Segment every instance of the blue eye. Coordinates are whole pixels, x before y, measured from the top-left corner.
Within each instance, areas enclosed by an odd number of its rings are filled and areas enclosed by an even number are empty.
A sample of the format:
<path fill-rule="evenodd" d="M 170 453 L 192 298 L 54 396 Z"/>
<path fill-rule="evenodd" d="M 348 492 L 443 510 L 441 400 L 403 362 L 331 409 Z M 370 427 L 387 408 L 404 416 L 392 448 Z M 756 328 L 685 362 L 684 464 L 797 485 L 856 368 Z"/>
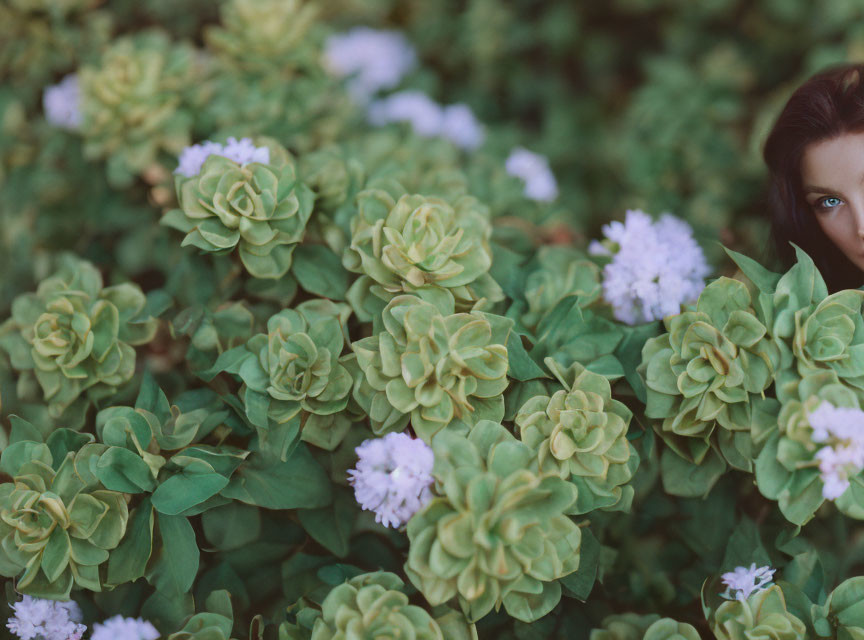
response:
<path fill-rule="evenodd" d="M 843 201 L 837 197 L 829 196 L 820 199 L 815 203 L 815 207 L 819 210 L 824 211 L 839 206 Z"/>

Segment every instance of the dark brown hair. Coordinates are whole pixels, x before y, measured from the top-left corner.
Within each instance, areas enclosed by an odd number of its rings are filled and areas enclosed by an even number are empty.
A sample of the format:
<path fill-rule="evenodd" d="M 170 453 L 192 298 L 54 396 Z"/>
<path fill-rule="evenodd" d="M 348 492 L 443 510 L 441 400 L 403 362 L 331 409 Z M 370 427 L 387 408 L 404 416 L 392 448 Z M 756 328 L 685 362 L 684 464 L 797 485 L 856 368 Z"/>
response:
<path fill-rule="evenodd" d="M 864 64 L 847 64 L 830 68 L 813 76 L 796 90 L 785 105 L 767 139 L 764 149 L 764 158 L 770 173 L 768 200 L 772 223 L 772 232 L 778 256 L 787 268 L 794 262 L 794 250 L 789 243 L 795 243 L 812 257 L 832 291 L 845 288 L 857 288 L 864 285 L 864 274 L 824 235 L 804 197 L 800 167 L 804 150 L 809 144 L 834 138 L 845 133 L 858 133 L 864 131 Z"/>

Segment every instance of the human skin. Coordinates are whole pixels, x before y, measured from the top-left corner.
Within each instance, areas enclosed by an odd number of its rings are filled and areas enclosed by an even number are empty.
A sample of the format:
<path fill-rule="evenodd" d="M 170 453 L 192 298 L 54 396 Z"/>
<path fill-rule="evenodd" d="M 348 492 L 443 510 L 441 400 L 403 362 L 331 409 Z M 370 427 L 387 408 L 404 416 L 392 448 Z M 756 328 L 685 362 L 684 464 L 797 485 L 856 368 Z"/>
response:
<path fill-rule="evenodd" d="M 858 133 L 846 133 L 836 137 L 810 144 L 803 153 L 801 163 L 801 176 L 805 200 L 824 233 L 857 268 L 864 270 L 864 132 Z"/>

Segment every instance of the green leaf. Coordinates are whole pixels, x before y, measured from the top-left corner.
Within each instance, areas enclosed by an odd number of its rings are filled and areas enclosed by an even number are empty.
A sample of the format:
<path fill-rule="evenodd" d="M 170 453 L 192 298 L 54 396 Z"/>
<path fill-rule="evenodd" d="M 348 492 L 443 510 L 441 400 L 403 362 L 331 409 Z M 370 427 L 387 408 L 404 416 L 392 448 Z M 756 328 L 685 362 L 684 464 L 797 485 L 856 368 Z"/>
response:
<path fill-rule="evenodd" d="M 111 552 L 108 564 L 107 584 L 112 585 L 118 585 L 136 580 L 144 575 L 152 552 L 153 538 L 154 511 L 149 497 L 146 498 L 132 511 L 124 537 L 117 548 Z"/>
<path fill-rule="evenodd" d="M 755 562 L 757 566 L 771 565 L 772 561 L 762 542 L 757 525 L 748 516 L 743 516 L 730 537 L 721 566 L 722 571 L 730 571 L 739 566 L 748 566 Z"/>
<path fill-rule="evenodd" d="M 284 462 L 272 457 L 253 453 L 236 471 L 227 487 L 222 490 L 223 496 L 266 508 L 278 509 L 317 508 L 329 504 L 332 499 L 331 488 L 332 484 L 328 476 L 312 456 L 304 444 L 300 443 Z"/>
<path fill-rule="evenodd" d="M 511 331 L 508 337 L 507 343 L 508 361 L 508 376 L 520 381 L 525 381 L 540 378 L 547 377 L 543 370 L 529 355 L 523 345 L 522 338 L 515 331 Z"/>
<path fill-rule="evenodd" d="M 195 606 L 194 599 L 191 593 L 178 594 L 172 593 L 168 594 L 155 590 L 150 597 L 142 605 L 140 615 L 161 630 L 167 629 L 171 630 L 180 629 L 183 625 L 195 612 Z"/>
<path fill-rule="evenodd" d="M 359 511 L 352 492 L 343 488 L 336 488 L 332 505 L 319 509 L 301 509 L 297 511 L 300 522 L 309 535 L 337 557 L 343 558 L 349 553 L 349 541 L 356 517 Z"/>
<path fill-rule="evenodd" d="M 52 463 L 52 456 L 47 445 L 40 442 L 25 441 L 21 441 L 10 445 L 4 449 L 0 455 L 0 470 L 12 477 L 16 476 L 19 470 L 23 464 L 33 461 L 40 461 L 50 466 Z"/>
<path fill-rule="evenodd" d="M 93 442 L 96 439 L 90 434 L 77 432 L 70 429 L 61 428 L 54 431 L 47 438 L 46 443 L 52 455 L 53 460 L 58 461 L 62 461 L 69 452 L 76 452 L 86 444 Z"/>
<path fill-rule="evenodd" d="M 150 581 L 160 592 L 179 596 L 189 592 L 197 574 L 199 563 L 199 551 L 194 531 L 187 518 L 179 516 L 158 515 L 158 526 L 162 543 L 160 556 L 153 568 Z"/>
<path fill-rule="evenodd" d="M 643 403 L 647 403 L 647 395 L 644 383 L 637 370 L 642 361 L 642 350 L 647 340 L 660 334 L 660 323 L 656 322 L 625 328 L 623 338 L 613 353 L 621 364 L 624 370 L 624 377 L 639 400 Z"/>
<path fill-rule="evenodd" d="M 493 241 L 490 245 L 492 252 L 493 258 L 489 273 L 507 295 L 509 298 L 518 300 L 524 296 L 525 269 L 521 268 L 525 260 L 523 256 Z"/>
<path fill-rule="evenodd" d="M 725 470 L 726 465 L 722 458 L 712 450 L 706 456 L 701 464 L 697 465 L 683 458 L 667 447 L 663 452 L 661 458 L 661 468 L 663 488 L 669 494 L 681 497 L 705 497 Z"/>
<path fill-rule="evenodd" d="M 587 601 L 597 577 L 601 545 L 589 528 L 582 528 L 581 533 L 580 556 L 578 570 L 561 579 L 561 583 L 565 588 L 565 595 L 575 598 L 583 602 Z"/>
<path fill-rule="evenodd" d="M 71 547 L 69 535 L 66 530 L 60 527 L 55 527 L 50 536 L 43 550 L 41 560 L 41 568 L 49 582 L 53 582 L 57 580 L 68 566 L 71 552 Z"/>
<path fill-rule="evenodd" d="M 43 437 L 41 431 L 29 421 L 23 419 L 16 415 L 9 415 L 9 421 L 11 426 L 11 430 L 9 440 L 10 444 L 22 441 L 43 442 Z"/>
<path fill-rule="evenodd" d="M 270 404 L 270 396 L 257 392 L 246 386 L 244 397 L 244 403 L 247 419 L 256 427 L 266 430 L 269 426 L 269 420 L 268 415 Z"/>
<path fill-rule="evenodd" d="M 160 421 L 164 421 L 170 417 L 170 405 L 166 396 L 156 382 L 154 377 L 148 372 L 144 373 L 135 406 L 136 409 L 143 409 L 155 415 Z"/>
<path fill-rule="evenodd" d="M 177 515 L 219 493 L 228 483 L 228 478 L 218 473 L 206 462 L 192 458 L 188 458 L 182 471 L 170 477 L 159 485 L 152 495 L 153 507 L 161 513 L 169 515 Z M 171 461 L 181 463 L 177 455 Z"/>
<path fill-rule="evenodd" d="M 293 274 L 302 288 L 312 294 L 335 300 L 344 300 L 348 285 L 348 273 L 342 265 L 341 259 L 324 245 L 305 245 L 296 246 L 294 253 L 292 269 Z"/>
<path fill-rule="evenodd" d="M 768 294 L 773 294 L 777 284 L 781 278 L 781 274 L 774 273 L 766 269 L 760 264 L 754 260 L 740 253 L 734 251 L 724 246 L 724 250 L 740 269 L 749 280 L 761 291 Z"/>
<path fill-rule="evenodd" d="M 160 316 L 173 305 L 173 299 L 171 295 L 163 289 L 150 290 L 146 295 L 146 302 L 144 307 L 138 315 L 139 318 L 156 318 Z"/>
<path fill-rule="evenodd" d="M 261 519 L 259 509 L 253 506 L 237 502 L 232 502 L 225 505 L 211 509 L 202 515 L 202 523 L 205 535 L 208 541 L 220 551 L 225 551 L 242 547 L 256 541 L 261 532 Z"/>
<path fill-rule="evenodd" d="M 144 460 L 136 453 L 122 447 L 109 447 L 99 458 L 94 470 L 95 474 L 107 489 L 127 493 L 138 493 L 151 491 L 157 485 L 150 468 Z"/>
<path fill-rule="evenodd" d="M 249 358 L 254 356 L 243 344 L 223 352 L 217 359 L 211 368 L 195 373 L 198 377 L 207 382 L 211 380 L 220 373 L 225 372 L 236 374 L 239 370 L 241 365 Z"/>
<path fill-rule="evenodd" d="M 586 369 L 594 373 L 601 375 L 611 381 L 614 381 L 624 376 L 625 372 L 621 362 L 613 355 L 605 355 L 587 364 Z"/>

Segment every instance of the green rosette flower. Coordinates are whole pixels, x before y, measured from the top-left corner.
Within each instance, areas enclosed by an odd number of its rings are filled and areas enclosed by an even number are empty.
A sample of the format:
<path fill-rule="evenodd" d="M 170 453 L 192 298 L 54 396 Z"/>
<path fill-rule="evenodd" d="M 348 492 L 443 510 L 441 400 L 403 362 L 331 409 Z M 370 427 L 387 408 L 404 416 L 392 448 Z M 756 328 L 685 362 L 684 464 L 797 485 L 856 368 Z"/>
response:
<path fill-rule="evenodd" d="M 132 175 L 141 172 L 156 161 L 159 151 L 176 155 L 189 144 L 191 117 L 182 107 L 182 96 L 192 82 L 192 51 L 189 47 L 172 44 L 163 32 L 147 31 L 135 35 L 117 39 L 103 54 L 97 65 L 83 67 L 79 73 L 83 118 L 82 132 L 85 139 L 85 154 L 91 158 L 108 158 L 109 178 L 120 185 L 131 182 Z"/>
<path fill-rule="evenodd" d="M 850 387 L 864 400 L 864 318 L 862 314 L 864 290 L 845 290 L 829 295 L 827 287 L 811 258 L 796 247 L 797 263 L 782 276 L 768 271 L 750 259 L 733 252 L 728 253 L 761 292 L 756 301 L 759 315 L 781 352 L 781 368 L 788 371 L 776 386 L 777 398 L 784 404 L 799 397 L 795 384 L 810 373 L 829 370 L 834 372 L 842 383 Z"/>
<path fill-rule="evenodd" d="M 221 26 L 205 29 L 205 39 L 212 50 L 218 52 L 228 65 L 240 71 L 278 77 L 291 72 L 299 63 L 318 64 L 314 58 L 315 48 L 303 45 L 311 28 L 315 25 L 317 10 L 316 5 L 300 0 L 230 0 L 220 6 Z"/>
<path fill-rule="evenodd" d="M 814 370 L 798 380 L 795 372 L 787 370 L 778 375 L 778 388 L 785 378 L 796 377 L 796 382 L 788 386 L 795 389 L 798 397 L 786 401 L 781 408 L 777 423 L 770 432 L 756 460 L 755 470 L 757 486 L 764 496 L 777 502 L 782 513 L 791 522 L 802 525 L 809 521 L 824 501 L 823 488 L 816 452 L 825 445 L 813 441 L 814 430 L 808 416 L 825 401 L 836 407 L 861 409 L 861 402 L 857 393 L 842 383 L 835 370 Z M 864 519 L 864 479 L 860 475 L 850 478 L 851 487 L 834 502 L 840 511 L 853 518 Z"/>
<path fill-rule="evenodd" d="M 255 139 L 256 146 L 266 146 L 271 154 L 269 164 L 254 162 L 242 165 L 219 155 L 210 155 L 204 162 L 199 174 L 191 177 L 177 175 L 175 183 L 180 208 L 167 211 L 161 223 L 187 234 L 181 245 L 192 245 L 204 251 L 221 254 L 237 251 L 245 268 L 253 277 L 276 279 L 283 277 L 291 267 L 293 250 L 303 240 L 315 197 L 309 188 L 297 178 L 294 160 L 286 150 L 270 139 Z"/>
<path fill-rule="evenodd" d="M 460 196 L 450 200 L 419 195 L 399 194 L 397 189 L 371 188 L 357 194 L 357 212 L 351 221 L 351 243 L 342 256 L 345 269 L 363 275 L 351 287 L 349 298 L 356 310 L 368 306 L 361 301 L 366 296 L 374 296 L 385 302 L 402 293 L 429 291 L 431 296 L 449 292 L 455 298 L 457 308 L 467 310 L 483 297 L 490 303 L 503 299 L 503 292 L 488 273 L 492 260 L 489 239 L 492 231 L 488 209 L 471 196 Z"/>
<path fill-rule="evenodd" d="M 41 282 L 36 292 L 17 297 L 12 304 L 12 317 L 0 326 L 0 344 L 9 354 L 13 368 L 21 372 L 33 372 L 41 387 L 51 415 L 58 417 L 86 392 L 91 400 L 109 395 L 131 379 L 135 370 L 136 354 L 132 346 L 149 342 L 155 335 L 158 324 L 153 317 L 142 317 L 147 299 L 137 284 L 126 283 L 103 288 L 102 276 L 91 263 L 67 255 L 61 259 L 59 271 Z M 79 403 L 86 408 L 83 398 Z"/>
<path fill-rule="evenodd" d="M 0 468 L 13 479 L 0 485 L 0 575 L 17 579 L 17 589 L 30 595 L 58 599 L 68 599 L 73 585 L 93 591 L 101 591 L 100 568 L 109 558 L 109 552 L 118 546 L 126 530 L 128 511 L 124 494 L 104 489 L 92 472 L 92 466 L 105 447 L 97 444 L 86 444 L 76 453 L 70 451 L 57 462 L 46 444 L 21 440 L 3 450 Z"/>
<path fill-rule="evenodd" d="M 548 246 L 540 248 L 537 255 L 537 268 L 529 274 L 526 279 L 524 292 L 527 308 L 521 317 L 522 322 L 527 328 L 534 329 L 555 307 L 566 296 L 575 295 L 579 297 L 579 306 L 585 308 L 599 298 L 602 292 L 599 267 L 576 251 L 565 247 Z"/>
<path fill-rule="evenodd" d="M 842 382 L 854 389 L 864 400 L 864 319 L 861 314 L 864 301 L 864 290 L 845 290 L 826 297 L 816 305 L 800 309 L 794 314 L 795 330 L 791 338 L 791 347 L 798 375 L 802 377 L 813 371 L 828 370 L 835 372 Z M 778 332 L 777 337 L 784 337 Z"/>
<path fill-rule="evenodd" d="M 342 414 L 348 403 L 353 382 L 351 374 L 339 361 L 347 336 L 346 322 L 351 312 L 349 306 L 322 299 L 305 301 L 293 309 L 284 310 L 268 319 L 267 334 L 258 334 L 247 342 L 245 349 L 249 354 L 237 367 L 237 373 L 246 385 L 244 396 L 246 405 L 265 406 L 267 416 L 278 424 L 286 423 L 302 413 L 303 440 L 330 451 L 341 442 L 351 424 L 350 418 Z"/>
<path fill-rule="evenodd" d="M 730 600 L 723 603 L 715 610 L 710 613 L 708 622 L 713 633 L 717 640 L 752 640 L 758 638 L 764 638 L 772 640 L 805 640 L 807 629 L 804 622 L 788 610 L 782 589 L 777 584 L 766 588 L 752 593 L 746 601 Z"/>
<path fill-rule="evenodd" d="M 581 534 L 579 527 L 566 515 L 576 498 L 576 487 L 555 475 L 541 475 L 529 470 L 536 454 L 530 447 L 518 441 L 500 424 L 485 420 L 478 423 L 467 436 L 447 430 L 436 435 L 432 444 L 435 454 L 434 476 L 439 494 L 409 520 L 407 529 L 410 545 L 405 571 L 411 581 L 433 606 L 441 604 L 456 596 L 469 621 L 476 621 L 503 604 L 508 614 L 524 622 L 532 622 L 547 614 L 561 599 L 561 587 L 557 580 L 579 569 Z"/>
<path fill-rule="evenodd" d="M 748 471 L 752 469 L 752 445 L 751 430 L 757 431 L 775 419 L 772 402 L 763 402 L 763 393 L 772 383 L 780 362 L 780 350 L 754 312 L 748 290 L 741 282 L 723 277 L 709 284 L 699 297 L 695 309 L 663 319 L 667 332 L 645 342 L 639 371 L 645 382 L 647 394 L 646 417 L 657 419 L 655 429 L 672 451 L 664 454 L 664 475 L 667 490 L 677 495 L 702 495 L 707 491 L 727 464 Z M 687 483 L 668 482 L 675 471 L 704 464 L 700 481 Z"/>
<path fill-rule="evenodd" d="M 670 618 L 662 618 L 655 614 L 641 615 L 632 613 L 610 615 L 602 621 L 602 627 L 591 631 L 590 640 L 700 640 L 699 634 L 692 625 L 678 622 Z"/>
<path fill-rule="evenodd" d="M 403 295 L 393 298 L 383 311 L 381 332 L 376 335 L 354 342 L 351 346 L 356 358 L 354 397 L 369 416 L 373 430 L 377 435 L 404 429 L 409 420 L 417 435 L 429 442 L 434 434 L 456 421 L 471 426 L 481 419 L 502 420 L 504 413 L 503 393 L 507 386 L 508 353 L 506 343 L 513 321 L 480 311 L 453 313 L 452 307 L 443 310 L 415 296 Z"/>
<path fill-rule="evenodd" d="M 312 640 L 371 640 L 382 637 L 415 638 L 419 640 L 445 640 L 441 629 L 429 613 L 420 607 L 411 604 L 403 591 L 404 584 L 398 576 L 384 571 L 356 577 L 332 590 L 322 604 L 321 616 L 317 619 L 311 636 Z"/>
<path fill-rule="evenodd" d="M 553 358 L 546 358 L 545 364 L 564 388 L 551 395 L 536 395 L 523 404 L 515 418 L 521 440 L 537 452 L 538 465 L 541 472 L 555 474 L 574 483 L 579 492 L 571 513 L 580 514 L 596 509 L 629 510 L 634 492 L 633 487 L 628 485 L 639 462 L 639 455 L 626 437 L 632 413 L 624 404 L 612 398 L 610 382 L 604 377 L 589 371 L 577 362 L 565 370 Z"/>

